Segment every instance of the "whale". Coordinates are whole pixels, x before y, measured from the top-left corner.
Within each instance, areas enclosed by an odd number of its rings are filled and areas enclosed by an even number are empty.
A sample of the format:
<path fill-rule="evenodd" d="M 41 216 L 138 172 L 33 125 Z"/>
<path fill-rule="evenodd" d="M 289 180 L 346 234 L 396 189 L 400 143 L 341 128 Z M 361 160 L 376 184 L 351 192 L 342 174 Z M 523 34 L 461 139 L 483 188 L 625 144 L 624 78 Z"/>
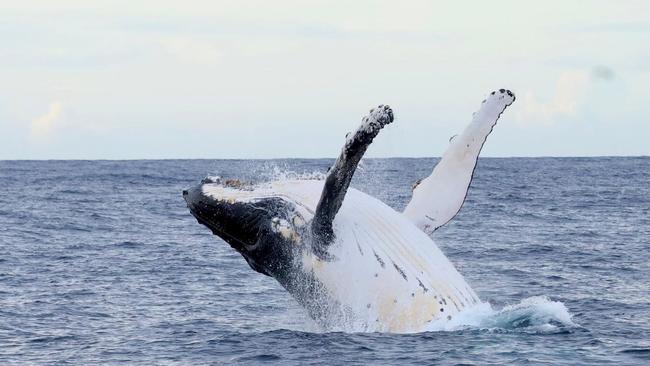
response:
<path fill-rule="evenodd" d="M 511 90 L 499 89 L 488 94 L 466 128 L 450 140 L 449 145 L 430 175 L 415 183 L 410 201 L 401 213 L 378 199 L 350 186 L 353 175 L 366 150 L 383 128 L 395 121 L 393 110 L 386 104 L 370 110 L 356 130 L 348 134 L 340 154 L 323 179 L 299 179 L 264 182 L 255 184 L 234 179 L 211 178 L 182 192 L 188 208 L 195 219 L 238 252 L 253 270 L 275 279 L 306 311 L 309 316 L 325 330 L 395 332 L 400 333 L 427 330 L 433 324 L 449 322 L 464 311 L 481 304 L 479 296 L 434 242 L 430 235 L 454 218 L 464 203 L 482 147 L 501 115 L 516 99 Z"/>

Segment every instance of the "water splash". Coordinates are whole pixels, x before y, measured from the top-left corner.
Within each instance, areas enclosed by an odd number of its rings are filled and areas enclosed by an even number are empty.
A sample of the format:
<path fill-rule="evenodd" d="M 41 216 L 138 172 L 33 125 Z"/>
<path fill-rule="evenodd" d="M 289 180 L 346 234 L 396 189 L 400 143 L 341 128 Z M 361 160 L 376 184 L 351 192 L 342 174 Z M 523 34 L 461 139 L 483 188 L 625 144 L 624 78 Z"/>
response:
<path fill-rule="evenodd" d="M 506 306 L 499 310 L 495 310 L 489 303 L 481 303 L 473 307 L 465 309 L 451 320 L 442 319 L 428 324 L 425 329 L 415 329 L 404 332 L 413 334 L 427 332 L 474 330 L 502 332 L 520 332 L 534 334 L 549 334 L 560 333 L 580 326 L 572 320 L 572 315 L 564 304 L 559 301 L 554 301 L 545 296 L 536 296 L 527 298 L 516 304 Z M 333 332 L 354 333 L 385 333 L 381 326 L 373 323 L 365 322 L 360 319 L 347 319 L 347 321 L 329 325 L 325 328 L 308 317 L 304 316 L 301 323 L 298 327 L 302 331 L 310 333 L 329 333 Z M 295 321 L 295 314 L 291 317 Z"/>
<path fill-rule="evenodd" d="M 553 333 L 580 326 L 572 321 L 572 315 L 562 302 L 552 300 L 545 296 L 535 296 L 523 300 L 517 304 L 506 306 L 500 310 L 494 310 L 489 303 L 483 303 L 462 312 L 451 321 L 434 323 L 430 324 L 426 331 L 450 331 L 466 329 L 510 330 L 537 333 Z"/>
<path fill-rule="evenodd" d="M 324 180 L 326 176 L 326 173 L 319 171 L 311 171 L 297 172 L 290 169 L 286 166 L 280 166 L 276 164 L 272 164 L 267 166 L 266 166 L 264 170 L 260 172 L 263 179 L 267 181 L 299 180 Z"/>
<path fill-rule="evenodd" d="M 325 180 L 327 172 L 317 170 L 303 171 L 297 171 L 290 169 L 287 164 L 279 164 L 275 162 L 269 162 L 262 165 L 255 166 L 247 172 L 248 174 L 234 176 L 230 174 L 222 172 L 212 172 L 208 174 L 202 179 L 201 183 L 221 183 L 229 181 L 239 181 L 248 184 L 256 184 L 277 181 L 304 180 Z"/>

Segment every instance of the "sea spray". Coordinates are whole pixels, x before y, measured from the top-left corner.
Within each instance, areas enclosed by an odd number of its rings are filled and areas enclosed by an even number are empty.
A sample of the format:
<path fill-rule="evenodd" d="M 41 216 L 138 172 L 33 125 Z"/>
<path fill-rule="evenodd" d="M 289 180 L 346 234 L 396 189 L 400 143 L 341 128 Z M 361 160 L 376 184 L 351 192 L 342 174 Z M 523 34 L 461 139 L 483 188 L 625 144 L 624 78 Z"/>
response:
<path fill-rule="evenodd" d="M 433 323 L 426 329 L 430 331 L 444 330 L 449 331 L 467 329 L 523 330 L 538 333 L 552 333 L 565 328 L 579 327 L 572 320 L 572 315 L 562 302 L 550 300 L 547 296 L 536 296 L 527 298 L 516 304 L 506 306 L 499 310 L 494 310 L 489 303 L 482 303 L 474 307 L 466 309 L 451 321 Z"/>

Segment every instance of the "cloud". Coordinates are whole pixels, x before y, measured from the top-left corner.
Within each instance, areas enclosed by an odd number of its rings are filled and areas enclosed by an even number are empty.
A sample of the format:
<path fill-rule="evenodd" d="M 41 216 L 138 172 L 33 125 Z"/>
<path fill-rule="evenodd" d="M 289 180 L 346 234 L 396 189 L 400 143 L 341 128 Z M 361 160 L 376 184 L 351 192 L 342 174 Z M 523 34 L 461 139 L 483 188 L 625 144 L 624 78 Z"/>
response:
<path fill-rule="evenodd" d="M 600 65 L 602 66 L 597 66 L 592 69 L 592 76 L 594 80 L 598 80 L 609 81 L 613 80 L 615 78 L 615 74 L 613 70 L 606 66 L 604 66 Z"/>
<path fill-rule="evenodd" d="M 533 93 L 529 91 L 524 94 L 523 101 L 523 108 L 519 114 L 517 120 L 524 124 L 553 124 L 560 117 L 574 115 L 583 101 L 587 91 L 590 79 L 590 75 L 583 71 L 566 71 L 561 73 L 556 83 L 553 96 L 546 102 L 542 101 Z"/>
<path fill-rule="evenodd" d="M 48 137 L 56 126 L 56 124 L 60 119 L 62 111 L 62 104 L 58 101 L 50 103 L 48 111 L 44 114 L 37 118 L 32 121 L 31 126 L 31 134 L 32 138 L 40 138 L 40 139 Z"/>

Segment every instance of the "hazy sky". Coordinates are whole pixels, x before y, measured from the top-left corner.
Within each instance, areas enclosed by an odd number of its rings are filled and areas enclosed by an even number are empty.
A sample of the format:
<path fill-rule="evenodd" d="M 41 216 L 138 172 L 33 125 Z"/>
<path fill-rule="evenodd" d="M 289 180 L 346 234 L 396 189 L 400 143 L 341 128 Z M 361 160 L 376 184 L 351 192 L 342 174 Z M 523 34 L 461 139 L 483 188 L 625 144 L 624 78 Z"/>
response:
<path fill-rule="evenodd" d="M 393 107 L 397 120 L 383 131 L 369 150 L 370 156 L 439 156 L 447 146 L 449 137 L 461 131 L 488 92 L 503 87 L 515 91 L 517 100 L 501 119 L 485 147 L 482 156 L 650 155 L 650 1 L 399 1 L 23 1 L 0 1 L 0 159 L 212 158 L 336 157 L 347 132 L 355 127 L 370 107 L 387 102 Z"/>

